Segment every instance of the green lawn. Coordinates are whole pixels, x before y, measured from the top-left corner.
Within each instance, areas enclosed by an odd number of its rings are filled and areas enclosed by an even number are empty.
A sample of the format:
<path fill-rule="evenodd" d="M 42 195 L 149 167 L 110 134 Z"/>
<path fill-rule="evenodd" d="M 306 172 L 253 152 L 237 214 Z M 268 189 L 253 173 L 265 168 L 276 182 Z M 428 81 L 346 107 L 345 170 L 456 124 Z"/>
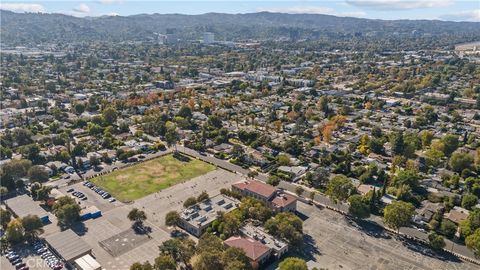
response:
<path fill-rule="evenodd" d="M 132 201 L 150 194 L 172 186 L 178 183 L 207 173 L 216 169 L 214 166 L 199 160 L 191 158 L 189 161 L 181 161 L 173 157 L 173 155 L 167 155 L 158 158 L 137 164 L 123 169 L 117 170 L 108 174 L 94 178 L 91 181 L 110 193 L 117 199 L 124 202 Z"/>

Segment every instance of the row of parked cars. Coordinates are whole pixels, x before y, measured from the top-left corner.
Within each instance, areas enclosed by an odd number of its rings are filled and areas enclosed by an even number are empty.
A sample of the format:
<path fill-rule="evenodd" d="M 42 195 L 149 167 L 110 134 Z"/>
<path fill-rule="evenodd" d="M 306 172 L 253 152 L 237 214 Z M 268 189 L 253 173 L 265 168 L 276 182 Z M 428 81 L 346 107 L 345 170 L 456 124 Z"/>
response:
<path fill-rule="evenodd" d="M 116 201 L 116 199 L 112 197 L 109 193 L 103 190 L 99 187 L 88 181 L 86 181 L 82 184 L 87 187 L 88 187 L 92 190 L 99 194 L 103 199 L 107 199 L 111 203 Z"/>
<path fill-rule="evenodd" d="M 29 268 L 26 264 L 22 259 L 19 254 L 18 254 L 14 251 L 10 250 L 6 252 L 6 257 L 15 268 L 21 270 L 28 270 Z"/>
<path fill-rule="evenodd" d="M 84 201 L 88 199 L 87 198 L 86 195 L 81 192 L 77 191 L 73 191 L 75 190 L 72 188 L 70 189 L 68 189 L 67 192 L 72 192 L 72 195 Z"/>
<path fill-rule="evenodd" d="M 33 244 L 36 253 L 43 259 L 44 259 L 47 265 L 54 270 L 59 270 L 63 269 L 64 266 L 60 259 L 58 258 L 50 251 L 48 249 L 42 242 L 39 241 Z"/>

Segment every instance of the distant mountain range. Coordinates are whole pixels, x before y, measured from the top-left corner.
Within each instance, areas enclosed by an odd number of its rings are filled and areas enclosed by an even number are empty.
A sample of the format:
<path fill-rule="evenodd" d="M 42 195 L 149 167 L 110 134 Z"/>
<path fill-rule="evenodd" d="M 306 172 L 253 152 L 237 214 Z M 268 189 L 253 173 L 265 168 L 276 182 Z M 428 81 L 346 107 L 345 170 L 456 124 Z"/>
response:
<path fill-rule="evenodd" d="M 164 14 L 143 14 L 127 16 L 109 16 L 80 18 L 61 14 L 17 13 L 1 10 L 1 42 L 8 45 L 21 45 L 56 42 L 67 42 L 104 40 L 119 41 L 152 39 L 157 33 L 163 34 L 168 30 L 177 33 L 182 39 L 201 39 L 205 31 L 213 32 L 217 40 L 235 41 L 248 39 L 271 40 L 282 38 L 290 40 L 347 40 L 357 38 L 384 38 L 407 37 L 411 38 L 426 37 L 443 39 L 452 38 L 451 43 L 471 41 L 480 38 L 480 22 L 456 22 L 421 20 L 377 20 L 314 14 L 290 14 L 265 12 L 244 14 L 231 14 L 211 13 L 199 15 Z"/>

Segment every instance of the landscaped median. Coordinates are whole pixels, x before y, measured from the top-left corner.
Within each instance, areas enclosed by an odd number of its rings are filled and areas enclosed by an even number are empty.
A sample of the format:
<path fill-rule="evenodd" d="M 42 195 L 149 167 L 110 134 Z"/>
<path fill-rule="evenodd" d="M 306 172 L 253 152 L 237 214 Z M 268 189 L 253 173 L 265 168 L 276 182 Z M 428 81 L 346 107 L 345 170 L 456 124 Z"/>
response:
<path fill-rule="evenodd" d="M 200 160 L 191 158 L 181 155 L 177 158 L 172 154 L 167 155 L 143 162 L 93 178 L 89 180 L 110 193 L 117 199 L 123 202 L 127 202 L 132 201 L 182 182 L 207 173 L 211 171 L 215 170 L 215 166 L 204 162 Z"/>

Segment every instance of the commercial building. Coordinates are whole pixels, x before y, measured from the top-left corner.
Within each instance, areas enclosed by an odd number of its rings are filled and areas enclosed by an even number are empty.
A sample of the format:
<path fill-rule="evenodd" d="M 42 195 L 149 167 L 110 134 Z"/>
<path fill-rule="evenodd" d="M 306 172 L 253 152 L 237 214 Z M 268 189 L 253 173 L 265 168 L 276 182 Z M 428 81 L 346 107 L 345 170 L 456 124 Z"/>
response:
<path fill-rule="evenodd" d="M 181 219 L 180 227 L 196 237 L 200 237 L 204 231 L 211 223 L 217 219 L 218 212 L 222 212 L 227 213 L 232 211 L 238 207 L 239 201 L 229 197 L 220 194 L 209 199 L 196 204 L 183 210 L 180 215 Z"/>
<path fill-rule="evenodd" d="M 215 42 L 214 35 L 214 33 L 210 32 L 205 32 L 204 34 L 204 38 L 203 40 L 204 44 L 211 44 Z"/>
<path fill-rule="evenodd" d="M 236 183 L 232 185 L 232 190 L 240 193 L 245 196 L 249 196 L 264 202 L 268 206 L 274 210 L 278 212 L 296 212 L 296 206 L 297 200 L 294 196 L 285 193 L 279 189 L 265 183 L 259 181 L 253 180 L 244 180 Z"/>
<path fill-rule="evenodd" d="M 248 224 L 241 228 L 241 236 L 233 236 L 224 241 L 224 244 L 228 247 L 235 247 L 244 250 L 252 265 L 253 266 L 259 266 L 265 264 L 271 260 L 275 260 L 279 258 L 288 251 L 288 244 L 265 232 L 262 228 Z"/>
<path fill-rule="evenodd" d="M 49 223 L 49 219 L 48 212 L 43 209 L 39 204 L 33 201 L 32 198 L 26 195 L 22 195 L 6 200 L 5 203 L 8 209 L 17 217 L 22 218 L 28 215 L 37 215 L 44 224 Z"/>
<path fill-rule="evenodd" d="M 64 231 L 53 234 L 46 237 L 45 240 L 50 249 L 67 263 L 73 265 L 76 260 L 86 255 L 91 255 L 92 249 L 88 244 L 75 233 L 70 229 Z"/>

